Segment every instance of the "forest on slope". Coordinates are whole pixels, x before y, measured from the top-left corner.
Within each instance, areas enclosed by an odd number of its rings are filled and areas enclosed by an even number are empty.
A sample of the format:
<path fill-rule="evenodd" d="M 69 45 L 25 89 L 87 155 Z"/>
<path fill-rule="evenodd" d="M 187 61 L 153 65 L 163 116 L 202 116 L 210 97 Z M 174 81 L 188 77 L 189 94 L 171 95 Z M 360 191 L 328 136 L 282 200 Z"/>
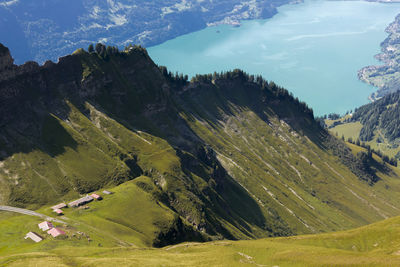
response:
<path fill-rule="evenodd" d="M 327 120 L 331 132 L 343 137 L 343 139 L 348 140 L 353 143 L 367 148 L 373 151 L 387 162 L 391 163 L 397 166 L 397 162 L 400 158 L 400 109 L 399 105 L 400 97 L 400 91 L 389 94 L 371 103 L 362 106 L 355 109 L 353 113 L 347 115 L 342 117 L 336 116 L 332 119 Z"/>

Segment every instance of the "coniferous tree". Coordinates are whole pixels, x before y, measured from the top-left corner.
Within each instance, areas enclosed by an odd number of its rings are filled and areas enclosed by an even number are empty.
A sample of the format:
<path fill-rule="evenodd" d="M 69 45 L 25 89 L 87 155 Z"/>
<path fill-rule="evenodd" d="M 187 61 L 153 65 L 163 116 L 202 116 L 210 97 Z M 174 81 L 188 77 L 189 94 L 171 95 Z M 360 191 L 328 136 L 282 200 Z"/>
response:
<path fill-rule="evenodd" d="M 111 46 L 107 46 L 106 49 L 106 57 L 108 57 L 114 54 L 115 54 L 115 49 Z"/>
<path fill-rule="evenodd" d="M 93 44 L 90 44 L 88 48 L 88 52 L 91 53 L 95 52 L 94 51 L 94 47 Z"/>
<path fill-rule="evenodd" d="M 96 53 L 100 55 L 101 52 L 103 48 L 103 44 L 99 43 L 97 43 L 95 47 L 95 49 Z"/>

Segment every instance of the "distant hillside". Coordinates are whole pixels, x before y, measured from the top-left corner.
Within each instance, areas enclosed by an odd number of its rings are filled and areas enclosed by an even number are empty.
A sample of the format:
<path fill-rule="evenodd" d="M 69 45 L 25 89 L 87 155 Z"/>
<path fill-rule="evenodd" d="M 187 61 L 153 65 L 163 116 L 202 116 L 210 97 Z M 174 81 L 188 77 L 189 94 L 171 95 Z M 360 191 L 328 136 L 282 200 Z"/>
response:
<path fill-rule="evenodd" d="M 211 25 L 224 23 L 238 25 L 240 20 L 269 18 L 277 12 L 276 8 L 291 1 L 289 0 L 221 0 L 217 1 L 205 0 L 200 1 L 190 0 L 181 1 L 177 0 L 158 1 L 136 0 L 110 0 L 106 1 L 92 0 L 75 1 L 43 0 L 0 0 L 0 42 L 11 48 L 14 52 L 14 57 L 19 64 L 23 63 L 28 60 L 43 62 L 48 59 L 55 61 L 61 56 L 68 54 L 81 47 L 86 47 L 93 42 L 104 42 L 122 47 L 134 43 L 148 46 L 158 44 L 184 34 L 199 30 Z"/>
<path fill-rule="evenodd" d="M 337 132 L 340 137 L 343 134 L 346 139 L 351 138 L 355 143 L 359 138 L 359 142 L 364 143 L 377 151 L 379 151 L 388 156 L 393 157 L 400 158 L 399 148 L 400 142 L 400 108 L 399 104 L 400 98 L 400 92 L 396 92 L 387 95 L 380 99 L 372 103 L 357 108 L 352 115 L 335 123 L 335 127 L 331 128 L 331 132 Z"/>
<path fill-rule="evenodd" d="M 360 70 L 358 74 L 360 79 L 379 88 L 377 92 L 372 95 L 372 99 L 378 99 L 383 96 L 399 90 L 400 88 L 400 67 L 399 63 L 400 57 L 400 13 L 396 18 L 394 22 L 389 25 L 386 29 L 386 31 L 389 35 L 381 44 L 382 53 L 377 55 L 376 58 L 384 63 L 383 65 L 371 66 L 366 67 Z"/>
<path fill-rule="evenodd" d="M 159 67 L 152 62 L 145 49 L 135 46 L 121 52 L 114 48 L 97 44 L 93 53 L 79 49 L 72 55 L 61 58 L 57 64 L 48 61 L 42 67 L 32 61 L 20 66 L 14 65 L 7 48 L 0 45 L 0 203 L 34 209 L 48 207 L 61 201 L 68 201 L 90 192 L 104 188 L 114 188 L 122 193 L 114 194 L 114 201 L 86 211 L 71 212 L 67 217 L 76 220 L 79 227 L 86 227 L 107 244 L 133 244 L 144 246 L 161 246 L 186 240 L 243 239 L 320 232 L 351 228 L 400 214 L 400 188 L 397 168 L 387 167 L 377 159 L 366 160 L 355 153 L 342 142 L 333 137 L 314 120 L 312 110 L 282 88 L 257 76 L 248 75 L 239 70 L 225 73 L 197 76 L 189 83 L 184 75 L 173 75 L 164 67 Z M 118 243 L 109 239 L 118 238 Z"/>

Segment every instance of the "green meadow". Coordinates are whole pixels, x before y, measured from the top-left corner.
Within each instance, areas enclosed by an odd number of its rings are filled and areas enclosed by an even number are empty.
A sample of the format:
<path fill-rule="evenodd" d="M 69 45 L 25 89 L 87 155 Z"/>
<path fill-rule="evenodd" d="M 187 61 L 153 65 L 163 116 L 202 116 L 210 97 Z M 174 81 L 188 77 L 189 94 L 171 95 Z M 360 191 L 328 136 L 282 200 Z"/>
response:
<path fill-rule="evenodd" d="M 132 246 L 98 247 L 81 244 L 77 247 L 78 241 L 60 240 L 46 240 L 44 244 L 36 245 L 31 245 L 29 241 L 22 242 L 23 248 L 7 252 L 0 252 L 0 265 L 17 266 L 131 266 L 244 266 L 248 265 L 267 266 L 398 266 L 400 262 L 400 217 L 394 217 L 377 223 L 352 230 L 314 235 L 305 235 L 282 238 L 274 238 L 245 241 L 218 241 L 203 243 L 186 243 L 160 248 L 139 248 Z M 31 220 L 18 216 L 21 223 L 31 223 Z M 2 233 L 5 226 L 1 223 Z M 30 252 L 23 252 L 29 248 Z M 13 231 L 12 226 L 8 231 Z"/>

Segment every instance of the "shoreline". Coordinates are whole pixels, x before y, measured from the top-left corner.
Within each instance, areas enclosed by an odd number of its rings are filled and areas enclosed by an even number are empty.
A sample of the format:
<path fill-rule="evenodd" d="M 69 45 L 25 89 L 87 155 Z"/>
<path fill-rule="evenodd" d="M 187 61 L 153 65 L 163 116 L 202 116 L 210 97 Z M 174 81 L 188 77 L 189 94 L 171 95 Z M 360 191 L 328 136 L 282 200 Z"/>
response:
<path fill-rule="evenodd" d="M 379 65 L 376 64 L 364 67 L 358 71 L 358 76 L 359 80 L 378 88 L 369 98 L 375 101 L 384 96 L 392 92 L 400 90 L 399 80 L 400 82 L 400 65 L 397 61 L 397 59 L 400 54 L 400 14 L 398 14 L 394 20 L 386 27 L 385 32 L 389 35 L 381 42 L 380 47 L 381 52 L 374 56 L 374 58 L 383 64 Z M 396 0 L 389 3 L 399 3 L 400 0 Z"/>

